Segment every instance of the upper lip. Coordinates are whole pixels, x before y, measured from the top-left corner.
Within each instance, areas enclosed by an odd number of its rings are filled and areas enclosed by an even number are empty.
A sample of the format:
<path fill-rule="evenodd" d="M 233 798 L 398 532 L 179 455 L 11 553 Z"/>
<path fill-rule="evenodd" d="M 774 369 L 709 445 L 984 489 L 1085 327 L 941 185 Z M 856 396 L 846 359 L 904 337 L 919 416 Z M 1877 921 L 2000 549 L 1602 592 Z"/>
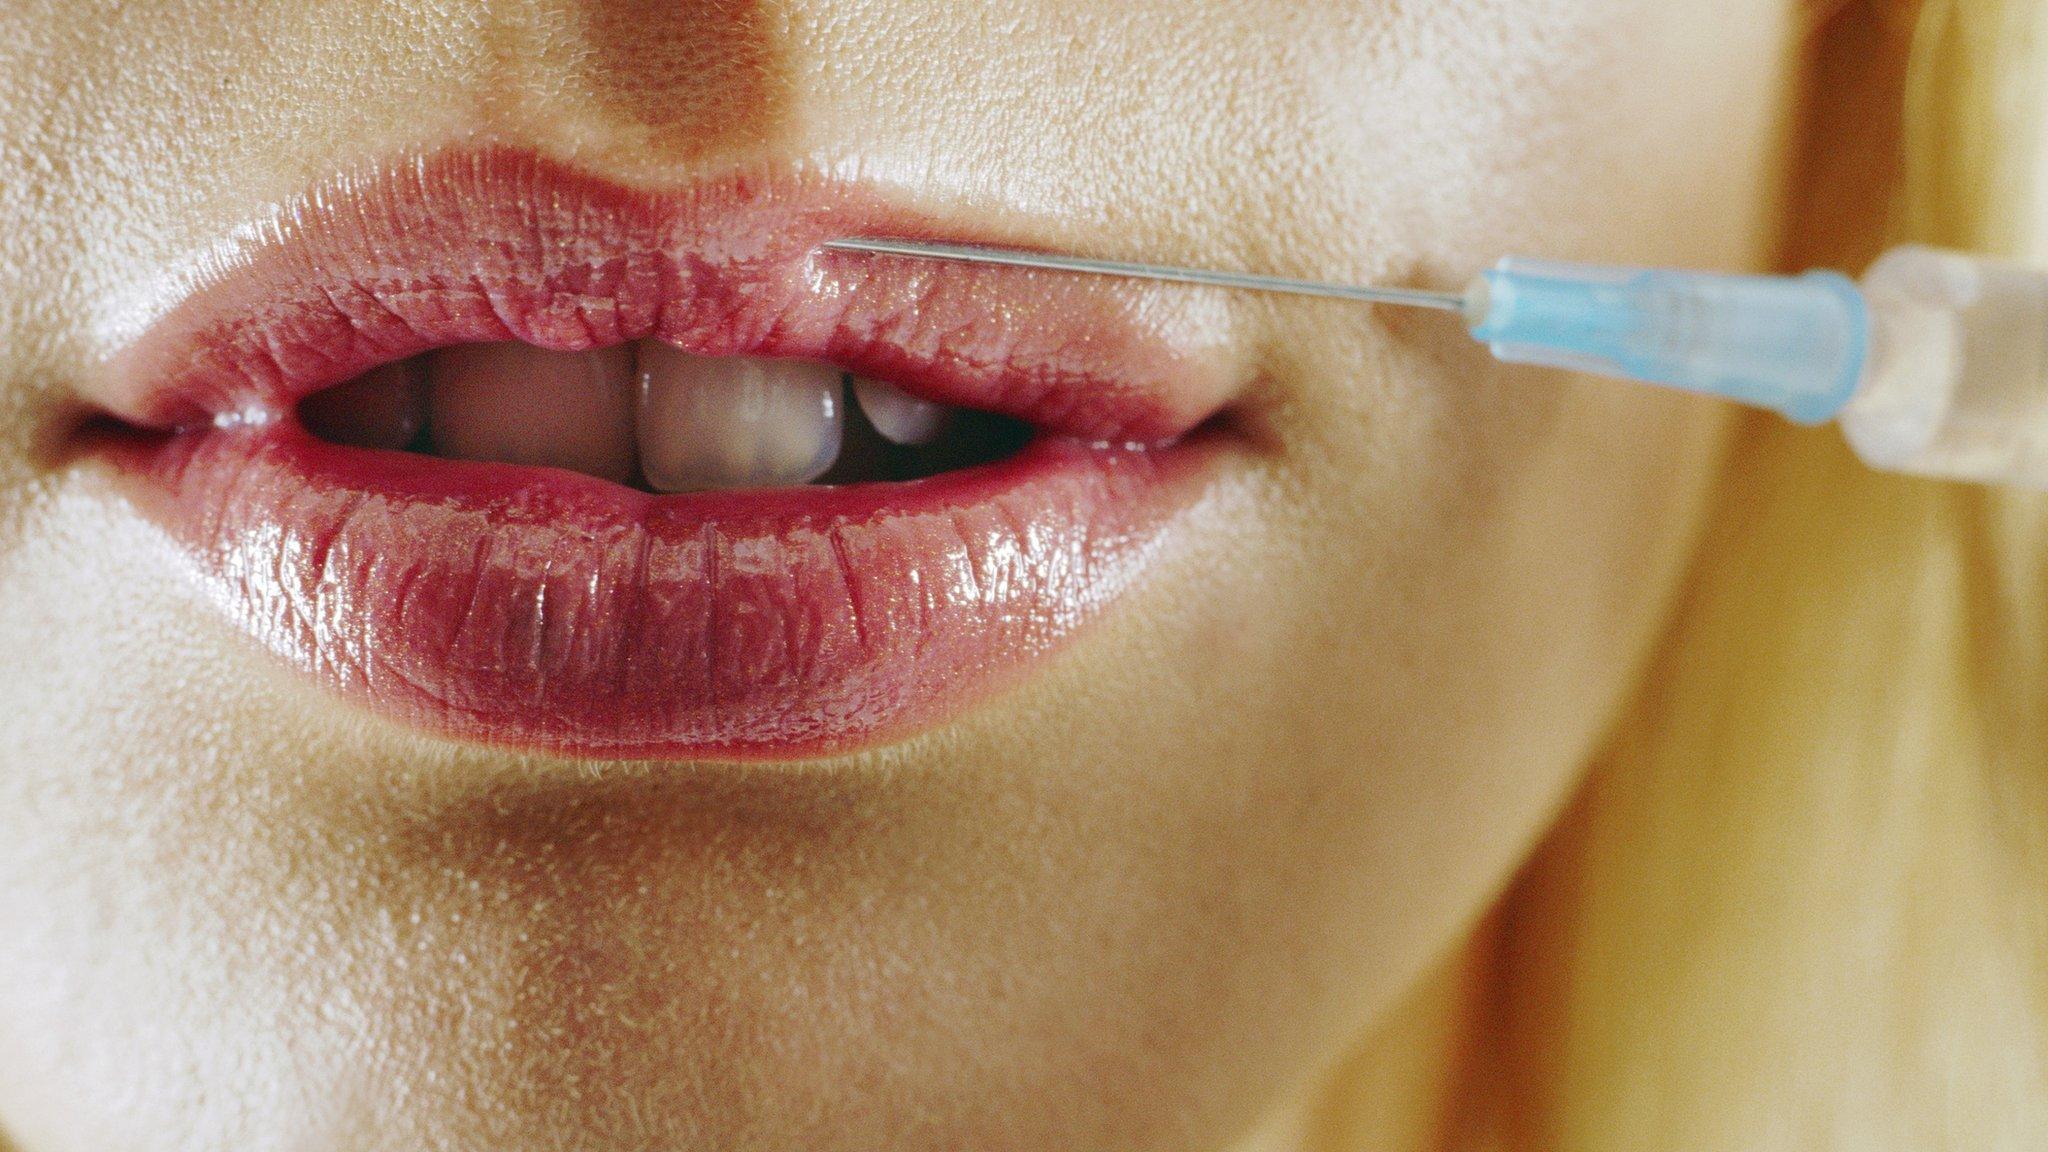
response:
<path fill-rule="evenodd" d="M 388 362 L 448 344 L 509 340 L 574 351 L 652 337 L 700 354 L 822 359 L 940 403 L 1008 414 L 1050 433 L 1099 442 L 1165 443 L 1181 436 L 1223 407 L 1239 385 L 1216 314 L 1187 289 L 818 250 L 818 243 L 838 236 L 879 234 L 1015 242 L 1013 237 L 965 236 L 869 187 L 796 171 L 750 171 L 670 191 L 636 191 L 520 151 L 431 152 L 345 181 L 346 195 L 316 189 L 177 268 L 170 305 L 84 384 L 85 398 L 127 424 L 168 430 L 287 410 L 303 397 Z M 922 317 L 958 314 L 942 298 L 986 300 L 987 325 L 939 330 Z M 527 185 L 522 196 L 503 195 L 507 171 Z M 555 232 L 584 213 L 602 225 Z"/>

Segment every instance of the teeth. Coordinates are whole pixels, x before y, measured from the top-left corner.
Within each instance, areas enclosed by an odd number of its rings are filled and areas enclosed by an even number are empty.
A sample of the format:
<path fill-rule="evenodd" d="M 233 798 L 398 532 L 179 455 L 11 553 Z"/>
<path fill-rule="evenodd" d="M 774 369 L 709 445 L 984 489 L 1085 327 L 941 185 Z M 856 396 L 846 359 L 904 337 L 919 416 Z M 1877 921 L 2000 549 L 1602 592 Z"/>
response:
<path fill-rule="evenodd" d="M 843 423 L 841 373 L 829 365 L 800 361 L 696 356 L 651 339 L 638 344 L 639 384 L 638 444 L 642 471 L 649 486 L 662 492 L 804 484 L 829 470 L 839 454 Z"/>
<path fill-rule="evenodd" d="M 398 361 L 378 368 L 356 379 L 307 397 L 300 407 L 300 418 L 311 433 L 328 441 L 351 446 L 397 450 L 411 445 L 426 421 L 426 399 L 415 361 Z"/>
<path fill-rule="evenodd" d="M 628 345 L 577 353 L 548 351 L 517 342 L 449 347 L 430 357 L 427 375 L 431 390 L 431 427 L 437 452 L 450 457 L 560 467 L 623 483 L 634 477 L 632 350 Z"/>
<path fill-rule="evenodd" d="M 888 384 L 865 378 L 854 378 L 853 388 L 861 408 L 871 425 L 885 438 L 899 445 L 921 445 L 931 442 L 939 434 L 946 416 L 946 409 L 942 406 L 910 396 Z"/>
<path fill-rule="evenodd" d="M 389 364 L 301 401 L 299 415 L 306 428 L 327 441 L 361 447 L 403 449 L 419 445 L 424 432 L 438 454 L 453 458 L 555 467 L 666 492 L 802 485 L 832 470 L 842 451 L 849 383 L 870 425 L 881 438 L 899 445 L 928 445 L 947 427 L 952 411 L 876 380 L 849 377 L 836 367 L 810 361 L 693 355 L 651 339 L 634 344 L 577 353 L 553 352 L 516 342 L 448 347 L 412 360 Z M 887 468 L 880 441 L 863 431 L 853 439 L 848 469 Z"/>

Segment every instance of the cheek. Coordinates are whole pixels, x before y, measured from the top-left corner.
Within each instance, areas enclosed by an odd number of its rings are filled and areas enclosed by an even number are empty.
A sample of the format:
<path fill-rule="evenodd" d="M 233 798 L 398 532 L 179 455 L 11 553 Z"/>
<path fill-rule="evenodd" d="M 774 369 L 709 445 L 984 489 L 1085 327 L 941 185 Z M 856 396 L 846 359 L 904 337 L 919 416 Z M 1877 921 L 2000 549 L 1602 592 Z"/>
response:
<path fill-rule="evenodd" d="M 1235 527 L 1202 536 L 1230 542 L 1200 564 L 1204 579 L 1175 600 L 1190 624 L 1158 663 L 1177 670 L 1170 696 L 1151 697 L 1161 729 L 1201 735 L 1185 747 L 1215 791 L 1171 787 L 1174 805 L 1203 808 L 1211 853 L 1189 862 L 1187 882 L 1237 892 L 1256 890 L 1276 918 L 1238 947 L 1257 952 L 1306 931 L 1330 940 L 1297 963 L 1328 966 L 1341 1020 L 1365 1020 L 1463 929 L 1519 864 L 1566 798 L 1664 620 L 1701 524 L 1730 417 L 1713 403 L 1544 374 L 1500 374 L 1474 355 L 1401 339 L 1367 342 L 1353 337 L 1298 356 L 1302 372 L 1365 373 L 1405 393 L 1316 413 L 1322 431 L 1303 435 L 1217 514 Z M 1450 388 L 1489 397 L 1482 411 L 1445 398 Z"/>
<path fill-rule="evenodd" d="M 1211 557 L 1215 617 L 1187 632 L 1184 720 L 1215 716 L 1245 734 L 1222 753 L 1273 806 L 1242 812 L 1275 845 L 1257 864 L 1307 924 L 1311 908 L 1348 928 L 1346 948 L 1323 954 L 1353 1006 L 1382 1002 L 1484 907 L 1562 805 L 1665 620 L 1701 526 L 1733 414 L 1723 405 L 1635 385 L 1497 365 L 1446 317 L 1286 301 L 1271 304 L 1267 362 L 1271 458 L 1244 491 L 1228 537 L 1242 558 Z M 1557 3 L 1528 6 L 1458 5 L 1387 19 L 1398 36 L 1308 39 L 1319 82 L 1291 92 L 1274 121 L 1309 135 L 1274 145 L 1320 178 L 1279 184 L 1257 173 L 1242 194 L 1268 206 L 1259 226 L 1230 235 L 1249 265 L 1448 288 L 1507 254 L 1712 268 L 1757 268 L 1770 261 L 1780 168 L 1781 94 L 1790 91 L 1787 11 L 1767 4 L 1747 23 L 1704 5 Z M 1394 45 L 1379 55 L 1357 51 L 1360 42 Z"/>
<path fill-rule="evenodd" d="M 1274 408 L 1274 540 L 1263 554 L 1310 590 L 1295 619 L 1362 640 L 1332 658 L 1350 677 L 1414 681 L 1393 698 L 1471 710 L 1471 735 L 1430 741 L 1547 740 L 1557 756 L 1583 745 L 1603 720 L 1665 607 L 1699 519 L 1730 412 L 1724 406 L 1639 385 L 1498 365 L 1446 315 L 1276 303 L 1271 386 L 1288 401 Z M 1335 78 L 1302 96 L 1331 177 L 1274 209 L 1288 224 L 1265 232 L 1277 262 L 1354 269 L 1359 278 L 1450 289 L 1507 254 L 1617 263 L 1729 269 L 1766 267 L 1775 248 L 1784 93 L 1791 91 L 1788 4 L 1758 3 L 1752 20 L 1731 19 L 1720 6 L 1542 0 L 1519 6 L 1463 3 L 1413 17 L 1378 59 L 1330 48 L 1315 75 Z M 1381 727 L 1411 727 L 1403 710 L 1367 703 L 1351 710 Z"/>

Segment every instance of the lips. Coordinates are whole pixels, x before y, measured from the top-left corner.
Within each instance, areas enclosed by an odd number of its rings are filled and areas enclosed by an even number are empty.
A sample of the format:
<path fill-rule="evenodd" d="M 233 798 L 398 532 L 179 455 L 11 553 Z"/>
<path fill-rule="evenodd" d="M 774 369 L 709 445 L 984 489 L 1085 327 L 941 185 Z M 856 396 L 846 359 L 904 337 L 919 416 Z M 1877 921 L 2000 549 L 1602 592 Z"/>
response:
<path fill-rule="evenodd" d="M 962 236 L 865 188 L 801 174 L 748 173 L 676 190 L 633 190 L 517 150 L 448 151 L 318 189 L 193 262 L 158 315 L 84 389 L 124 429 L 103 444 L 137 506 L 176 540 L 223 611 L 266 647 L 323 683 L 391 717 L 460 738 L 610 758 L 790 758 L 844 751 L 941 722 L 1018 679 L 1142 580 L 1229 441 L 1209 420 L 1239 383 L 1199 297 L 1073 278 L 818 253 L 818 241 L 849 234 Z M 294 409 L 308 395 L 430 348 L 515 340 L 566 352 L 652 339 L 698 356 L 780 357 L 826 362 L 920 400 L 1004 414 L 1037 429 L 1024 451 L 995 462 L 911 481 L 657 495 L 562 469 L 444 459 L 326 443 L 309 434 Z"/>

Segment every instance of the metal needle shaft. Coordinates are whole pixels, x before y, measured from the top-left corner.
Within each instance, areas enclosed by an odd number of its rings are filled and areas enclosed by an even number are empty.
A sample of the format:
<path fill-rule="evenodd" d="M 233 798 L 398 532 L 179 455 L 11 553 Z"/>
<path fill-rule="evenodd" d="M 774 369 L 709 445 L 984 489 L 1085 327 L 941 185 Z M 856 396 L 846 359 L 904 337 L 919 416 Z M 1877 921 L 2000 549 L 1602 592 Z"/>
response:
<path fill-rule="evenodd" d="M 888 238 L 845 238 L 824 242 L 825 249 L 907 257 L 1002 265 L 1266 291 L 1459 312 L 1467 305 L 1461 294 L 1394 288 L 1360 286 L 1273 276 L 1051 255 L 1015 249 L 936 243 Z"/>

